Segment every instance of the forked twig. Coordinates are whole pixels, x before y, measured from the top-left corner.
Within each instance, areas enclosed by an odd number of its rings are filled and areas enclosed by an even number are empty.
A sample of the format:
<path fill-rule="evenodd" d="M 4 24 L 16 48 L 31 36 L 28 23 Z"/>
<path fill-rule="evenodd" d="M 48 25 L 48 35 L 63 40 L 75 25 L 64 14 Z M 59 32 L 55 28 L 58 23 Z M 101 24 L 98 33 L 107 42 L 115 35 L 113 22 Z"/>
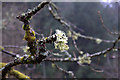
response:
<path fill-rule="evenodd" d="M 116 35 L 120 35 L 119 33 L 115 32 L 111 32 L 105 25 L 102 17 L 100 11 L 98 11 L 98 13 L 100 20 L 102 24 L 102 26 L 109 34 Z"/>

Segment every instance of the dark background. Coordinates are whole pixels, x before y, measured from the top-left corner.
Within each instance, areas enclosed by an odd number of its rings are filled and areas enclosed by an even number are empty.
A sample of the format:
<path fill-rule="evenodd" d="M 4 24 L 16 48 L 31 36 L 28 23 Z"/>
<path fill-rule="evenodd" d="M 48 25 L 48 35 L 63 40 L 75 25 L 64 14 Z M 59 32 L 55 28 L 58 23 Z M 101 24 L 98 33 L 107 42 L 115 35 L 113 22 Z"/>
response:
<path fill-rule="evenodd" d="M 100 11 L 104 21 L 104 24 L 113 32 L 118 32 L 118 3 L 113 3 L 109 4 L 96 2 L 57 2 L 55 3 L 61 16 L 66 20 L 77 26 L 79 28 L 72 28 L 77 32 L 79 32 L 84 35 L 95 37 L 107 40 L 112 40 L 116 38 L 118 36 L 111 35 L 103 28 L 98 15 L 96 11 Z M 25 46 L 27 42 L 23 40 L 24 34 L 24 32 L 21 27 L 24 24 L 22 23 L 16 19 L 16 16 L 26 11 L 28 10 L 26 9 L 31 9 L 39 4 L 40 3 L 34 2 L 35 3 L 27 2 L 23 3 L 23 2 L 16 3 L 8 2 L 9 3 L 5 2 L 2 4 L 2 26 L 3 24 L 2 33 L 2 45 L 8 45 Z M 75 63 L 68 63 L 62 62 L 56 63 L 65 70 L 69 70 L 73 71 L 78 78 L 117 78 L 118 76 L 118 63 L 117 52 L 109 52 L 105 58 L 103 55 L 92 59 L 91 67 L 99 70 L 103 70 L 104 72 L 99 73 L 94 71 L 89 67 L 88 66 L 82 67 Z M 41 64 L 37 64 L 31 65 L 33 64 L 26 65 L 22 65 L 15 67 L 18 70 L 33 78 L 61 78 L 68 77 L 68 75 L 63 73 L 52 66 L 50 62 L 42 62 Z M 48 7 L 44 7 L 42 10 L 33 17 L 30 24 L 34 30 L 38 33 L 43 33 L 45 37 L 46 36 L 49 36 L 51 29 L 53 34 L 57 28 L 58 29 L 62 30 L 66 32 L 66 31 L 62 25 L 52 17 L 47 8 Z M 81 38 L 79 38 L 76 41 L 79 49 L 84 51 L 85 52 L 94 53 L 103 50 L 113 45 L 111 43 L 107 43 L 103 42 L 99 44 L 98 44 L 94 41 Z M 73 55 L 73 50 L 78 57 L 79 54 L 76 49 L 75 49 L 71 38 L 69 38 L 68 44 L 70 48 L 68 51 L 71 55 Z M 11 51 L 17 54 L 24 55 L 23 50 L 22 50 L 18 48 L 5 48 L 6 50 Z M 12 60 L 13 60 L 13 58 L 5 54 L 4 53 L 2 58 L 3 62 L 8 62 Z M 48 49 L 53 50 L 54 46 L 52 45 L 48 45 Z M 116 57 L 115 59 L 110 58 L 113 56 L 117 56 Z M 35 36 L 39 38 L 38 34 Z"/>

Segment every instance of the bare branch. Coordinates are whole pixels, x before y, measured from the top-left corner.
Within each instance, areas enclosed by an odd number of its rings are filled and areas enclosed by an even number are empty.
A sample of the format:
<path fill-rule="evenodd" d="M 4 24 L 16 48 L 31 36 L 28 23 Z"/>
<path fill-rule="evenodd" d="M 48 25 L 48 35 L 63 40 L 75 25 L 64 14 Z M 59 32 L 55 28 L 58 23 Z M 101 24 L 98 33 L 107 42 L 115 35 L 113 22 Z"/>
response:
<path fill-rule="evenodd" d="M 114 49 L 116 45 L 117 45 L 119 40 L 120 40 L 120 36 L 119 35 L 118 39 L 114 40 L 116 41 L 114 42 L 112 47 L 107 49 L 100 52 L 95 53 L 90 55 L 90 57 L 93 57 L 98 56 L 103 54 L 103 55 L 109 52 Z"/>
<path fill-rule="evenodd" d="M 12 75 L 18 79 L 22 79 L 21 78 L 24 80 L 30 80 L 30 77 L 25 75 L 17 70 L 13 69 L 12 68 L 9 72 L 10 75 Z M 4 67 L 7 63 L 0 63 L 0 68 Z"/>
<path fill-rule="evenodd" d="M 77 51 L 81 54 L 79 49 L 78 48 L 78 47 L 75 40 L 72 38 L 74 45 Z"/>
<path fill-rule="evenodd" d="M 30 9 L 26 12 L 16 17 L 16 18 L 24 23 L 23 27 L 22 27 L 25 31 L 24 40 L 28 41 L 27 42 L 27 46 L 29 47 L 28 51 L 29 55 L 26 54 L 22 56 L 20 56 L 14 53 L 7 51 L 2 48 L 0 50 L 1 51 L 6 54 L 11 55 L 9 56 L 15 57 L 14 61 L 12 61 L 7 64 L 1 69 L 2 73 L 2 77 L 3 79 L 5 78 L 7 73 L 11 71 L 12 67 L 22 64 L 37 64 L 42 62 L 43 61 L 49 61 L 54 63 L 55 67 L 59 70 L 67 74 L 69 74 L 74 78 L 76 78 L 73 72 L 71 71 L 67 71 L 61 68 L 56 64 L 54 62 L 75 62 L 85 63 L 85 61 L 81 62 L 79 62 L 83 60 L 87 57 L 89 57 L 88 60 L 89 60 L 88 64 L 92 63 L 90 59 L 93 57 L 99 56 L 107 53 L 115 49 L 117 50 L 120 50 L 120 48 L 118 48 L 116 49 L 116 46 L 120 39 L 120 34 L 119 37 L 115 40 L 106 40 L 90 36 L 83 35 L 79 33 L 76 33 L 72 28 L 72 27 L 77 28 L 77 27 L 68 21 L 64 20 L 58 13 L 56 5 L 52 3 L 49 1 L 43 1 L 36 7 L 30 10 Z M 72 57 L 67 51 L 63 51 L 67 56 L 67 58 L 64 58 L 63 55 L 57 54 L 60 58 L 50 58 L 50 56 L 48 56 L 48 53 L 52 53 L 51 54 L 56 56 L 57 55 L 53 53 L 46 48 L 45 44 L 50 43 L 54 43 L 57 39 L 57 38 L 56 34 L 52 35 L 52 30 L 51 28 L 50 35 L 50 36 L 45 38 L 45 37 L 40 38 L 42 39 L 37 40 L 35 36 L 35 34 L 42 35 L 36 32 L 30 27 L 29 22 L 32 16 L 33 16 L 43 8 L 43 7 L 48 4 L 48 8 L 50 13 L 51 13 L 54 18 L 55 19 L 59 22 L 64 25 L 64 26 L 67 30 L 71 31 L 72 35 L 72 37 L 71 35 L 73 42 L 73 43 L 77 51 L 80 53 L 80 51 L 75 41 L 78 37 L 82 38 L 96 41 L 98 44 L 102 42 L 111 43 L 113 43 L 112 47 L 106 49 L 102 51 L 91 54 L 80 56 L 76 57 L 75 53 L 73 52 L 74 57 L 72 59 Z M 99 11 L 98 14 L 100 17 L 100 19 L 104 29 L 111 34 L 118 35 L 118 33 L 114 33 L 112 32 L 104 25 L 102 17 Z M 18 48 L 22 48 L 18 46 L 13 46 L 7 45 L 9 46 L 3 46 L 5 47 Z M 91 68 L 92 70 L 96 71 L 98 71 L 92 68 Z M 77 37 L 75 40 L 73 37 Z M 67 49 L 68 50 L 69 46 Z"/>
<path fill-rule="evenodd" d="M 34 15 L 39 11 L 47 4 L 50 2 L 48 1 L 44 1 L 42 2 L 38 5 L 38 6 L 31 10 L 28 10 L 27 12 L 20 15 L 16 17 L 18 19 L 23 22 L 24 22 L 24 24 L 22 28 L 23 28 L 24 31 L 25 29 L 25 33 L 24 40 L 28 41 L 27 42 L 27 44 L 30 49 L 29 50 L 31 55 L 26 58 L 24 55 L 21 59 L 21 57 L 18 57 L 18 59 L 9 63 L 4 67 L 3 66 L 2 73 L 2 78 L 6 78 L 5 77 L 8 72 L 9 70 L 10 72 L 11 67 L 21 64 L 32 63 L 30 62 L 34 63 L 38 63 L 39 61 L 39 63 L 45 58 L 47 57 L 44 55 L 40 55 L 42 54 L 37 55 L 36 54 L 37 52 L 37 45 L 36 41 L 35 32 L 29 25 L 29 21 L 33 15 Z M 1 51 L 7 54 L 12 55 L 14 57 L 15 57 L 17 56 L 4 50 Z M 40 52 L 44 53 L 43 52 L 47 53 L 45 49 L 46 48 L 42 48 L 38 53 L 42 53 Z M 36 55 L 34 59 L 32 56 L 31 58 L 32 55 Z M 43 44 L 39 44 L 42 45 L 43 47 Z M 42 42 L 44 42 L 43 40 Z M 41 43 L 40 41 L 39 43 Z"/>
<path fill-rule="evenodd" d="M 73 72 L 71 71 L 67 71 L 58 66 L 57 64 L 53 63 L 58 70 L 62 71 L 62 72 L 72 76 L 72 78 L 76 78 Z"/>
<path fill-rule="evenodd" d="M 46 4 L 49 4 L 49 1 L 42 1 L 38 6 L 31 10 L 29 9 L 27 12 L 20 15 L 16 17 L 16 18 L 25 23 L 26 21 L 30 20 L 30 18 L 43 8 Z"/>
<path fill-rule="evenodd" d="M 17 54 L 9 52 L 9 51 L 2 49 L 0 51 L 13 57 L 16 57 Z"/>
<path fill-rule="evenodd" d="M 4 79 L 6 75 L 11 69 L 14 65 L 15 66 L 22 64 L 36 64 L 42 62 L 44 58 L 45 59 L 47 57 L 40 54 L 39 56 L 33 57 L 35 56 L 30 56 L 26 57 L 26 56 L 21 57 L 17 57 L 19 58 L 15 60 L 11 62 L 10 62 L 0 70 L 2 70 L 2 78 Z"/>
<path fill-rule="evenodd" d="M 49 11 L 56 20 L 62 24 L 65 25 L 65 28 L 71 31 L 73 35 L 76 35 L 76 32 L 71 28 L 75 25 L 71 25 L 69 21 L 69 23 L 62 18 L 61 17 L 58 13 L 58 12 L 53 5 L 53 3 L 48 5 L 48 9 Z M 77 33 L 77 37 L 80 37 L 85 39 L 97 41 L 98 39 L 102 41 L 103 42 L 109 43 L 113 43 L 115 41 L 113 40 L 106 40 L 102 39 L 89 36 L 83 35 L 79 33 Z M 55 5 L 55 4 L 54 3 L 54 5 Z"/>
<path fill-rule="evenodd" d="M 100 11 L 98 11 L 98 13 L 100 20 L 102 24 L 102 26 L 109 34 L 116 35 L 120 35 L 119 33 L 115 32 L 111 32 L 105 25 L 102 17 Z"/>
<path fill-rule="evenodd" d="M 19 46 L 9 45 L 5 45 L 1 47 L 8 48 L 22 48 L 24 46 Z"/>

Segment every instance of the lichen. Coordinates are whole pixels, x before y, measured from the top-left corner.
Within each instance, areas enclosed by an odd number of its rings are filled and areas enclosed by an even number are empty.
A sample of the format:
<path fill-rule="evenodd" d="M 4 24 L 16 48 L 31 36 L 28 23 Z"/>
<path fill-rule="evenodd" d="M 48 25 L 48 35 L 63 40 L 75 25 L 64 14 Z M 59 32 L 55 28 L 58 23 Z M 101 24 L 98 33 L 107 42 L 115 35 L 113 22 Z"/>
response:
<path fill-rule="evenodd" d="M 31 42 L 35 41 L 36 37 L 35 36 L 35 32 L 32 28 L 31 29 L 29 25 L 24 25 L 22 26 L 23 30 L 25 30 L 24 40 L 29 41 L 27 42 Z"/>
<path fill-rule="evenodd" d="M 67 46 L 68 41 L 67 43 L 68 37 L 66 37 L 65 33 L 62 31 L 57 29 L 55 34 L 57 38 L 57 39 L 54 43 L 55 49 L 59 49 L 61 51 L 68 50 L 69 48 L 68 44 Z"/>
<path fill-rule="evenodd" d="M 17 70 L 11 69 L 10 74 L 15 76 L 17 79 L 24 80 L 30 80 L 30 77 L 29 77 L 18 71 Z"/>
<path fill-rule="evenodd" d="M 24 40 L 31 42 L 35 41 L 36 37 L 35 39 L 35 33 L 32 29 L 31 27 L 31 29 L 26 31 L 25 33 Z"/>
<path fill-rule="evenodd" d="M 103 41 L 101 39 L 97 38 L 96 41 L 97 44 L 99 44 Z"/>
<path fill-rule="evenodd" d="M 26 46 L 22 48 L 25 53 L 27 53 L 30 48 L 31 47 Z"/>
<path fill-rule="evenodd" d="M 74 32 L 73 36 L 72 34 L 72 39 L 75 40 L 79 39 L 77 38 L 82 34 Z"/>
<path fill-rule="evenodd" d="M 18 79 L 23 80 L 30 80 L 30 77 L 25 75 L 25 74 L 22 73 L 14 69 L 11 69 L 9 72 L 10 75 L 12 75 Z M 5 66 L 6 66 L 7 63 L 0 63 L 0 68 L 1 68 Z"/>
<path fill-rule="evenodd" d="M 70 37 L 72 36 L 72 34 L 70 30 L 67 31 L 67 36 Z"/>
<path fill-rule="evenodd" d="M 84 64 L 85 63 L 90 64 L 91 62 L 91 56 L 90 58 L 88 53 L 87 53 L 82 56 L 80 56 L 78 57 L 79 61 L 80 64 Z"/>

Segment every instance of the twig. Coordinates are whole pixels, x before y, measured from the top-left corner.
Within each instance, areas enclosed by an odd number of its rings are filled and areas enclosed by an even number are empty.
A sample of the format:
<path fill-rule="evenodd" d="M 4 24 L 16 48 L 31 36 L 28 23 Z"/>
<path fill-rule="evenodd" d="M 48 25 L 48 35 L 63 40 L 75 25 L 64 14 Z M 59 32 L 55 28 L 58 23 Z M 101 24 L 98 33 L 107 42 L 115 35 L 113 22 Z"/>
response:
<path fill-rule="evenodd" d="M 24 80 L 30 80 L 30 77 L 25 75 L 17 70 L 13 69 L 11 69 L 9 73 L 11 75 L 12 75 L 18 79 L 22 79 L 21 78 Z M 4 67 L 7 63 L 0 63 L 0 68 Z"/>
<path fill-rule="evenodd" d="M 5 78 L 6 75 L 10 69 L 14 66 L 16 66 L 22 64 L 26 64 L 30 63 L 33 64 L 42 62 L 47 56 L 48 52 L 42 48 L 43 49 L 39 50 L 39 54 L 33 53 L 37 56 L 30 55 L 29 57 L 25 57 L 23 54 L 23 57 L 18 57 L 18 59 L 9 63 L 4 67 L 3 67 L 2 71 L 3 75 L 2 73 L 2 78 Z M 52 36 L 50 36 L 46 39 L 40 39 L 42 40 L 38 41 L 39 45 L 44 45 L 46 43 L 50 43 L 56 40 L 56 36 L 54 35 Z M 6 53 L 4 50 L 4 53 L 8 54 L 14 57 L 15 57 L 17 56 L 13 54 L 15 53 L 11 53 L 6 51 Z M 2 51 L 3 51 L 3 50 L 2 49 Z M 42 54 L 41 55 L 41 53 L 42 53 Z"/>
<path fill-rule="evenodd" d="M 72 38 L 74 46 L 75 46 L 76 50 L 80 53 L 80 50 L 79 50 L 75 40 Z"/>
<path fill-rule="evenodd" d="M 6 75 L 14 65 L 15 66 L 22 64 L 36 64 L 42 62 L 44 58 L 45 60 L 46 56 L 40 54 L 39 56 L 33 57 L 34 56 L 24 57 L 24 56 L 21 58 L 17 57 L 19 58 L 15 60 L 10 62 L 5 66 L 2 68 L 2 78 L 4 79 Z"/>
<path fill-rule="evenodd" d="M 40 55 L 40 56 L 30 60 L 31 61 L 27 62 L 28 61 L 23 59 L 23 61 L 19 61 L 19 60 L 14 62 L 14 61 L 11 62 L 6 65 L 2 70 L 3 75 L 1 76 L 4 78 L 6 73 L 11 69 L 11 67 L 21 64 L 35 63 L 39 63 L 44 59 L 44 61 L 59 62 L 77 62 L 80 60 L 77 58 L 66 59 L 64 58 L 65 59 L 61 58 L 51 58 L 43 59 L 46 57 L 42 55 Z M 104 54 L 110 51 L 114 48 L 117 43 L 118 40 L 117 39 L 113 46 L 111 50 L 111 48 L 107 50 L 102 51 L 91 55 L 89 56 L 91 57 L 100 56 L 98 55 Z"/>
<path fill-rule="evenodd" d="M 9 55 L 13 57 L 17 57 L 15 56 L 18 55 L 12 52 L 10 52 L 6 50 L 1 49 L 3 50 L 0 50 L 4 53 Z"/>
<path fill-rule="evenodd" d="M 59 16 L 58 11 L 57 13 L 57 8 L 51 3 L 50 5 L 49 2 L 50 1 L 45 1 L 41 2 L 38 6 L 31 10 L 29 10 L 25 13 L 21 14 L 22 15 L 17 16 L 17 20 L 18 19 L 23 22 L 24 22 L 24 24 L 23 28 L 26 32 L 26 35 L 24 37 L 27 42 L 27 44 L 30 48 L 29 50 L 31 54 L 29 55 L 31 56 L 25 57 L 25 55 L 24 55 L 21 57 L 19 57 L 13 61 L 8 63 L 8 64 L 1 69 L 2 71 L 2 78 L 5 78 L 6 74 L 10 71 L 13 66 L 16 66 L 22 64 L 26 64 L 30 63 L 35 64 L 39 63 L 43 61 L 60 62 L 77 62 L 81 59 L 74 57 L 76 58 L 69 57 L 71 58 L 46 58 L 48 53 L 45 47 L 46 42 L 47 43 L 51 43 L 55 41 L 56 41 L 56 37 L 55 34 L 53 38 L 53 36 L 50 36 L 46 38 L 42 38 L 42 39 L 37 41 L 33 30 L 29 25 L 29 22 L 30 18 L 43 8 L 43 7 L 49 3 L 48 8 L 50 12 L 56 20 L 58 20 L 60 23 L 65 25 L 66 26 L 65 28 L 70 30 L 72 33 L 73 34 L 75 35 L 76 33 L 73 29 L 72 31 L 72 26 L 75 26 L 67 22 Z M 90 36 L 86 36 L 79 33 L 78 34 L 77 36 L 83 38 L 91 40 L 96 40 L 94 41 L 100 40 L 104 42 L 111 43 L 112 41 L 113 45 L 112 47 L 102 51 L 88 55 L 87 57 L 92 57 L 99 56 L 103 54 L 105 54 L 109 52 L 114 49 L 116 45 L 120 39 L 120 35 L 118 38 L 118 39 L 110 41 L 111 40 L 105 40 L 97 38 L 92 37 Z M 60 70 L 65 73 L 70 74 L 74 78 L 76 78 L 73 73 L 72 71 L 67 71 L 61 68 L 57 65 L 55 63 L 56 68 Z M 11 57 L 16 57 L 16 54 L 14 53 L 12 53 L 3 49 L 1 49 L 1 51 L 7 54 L 13 56 Z M 75 48 L 79 51 L 78 47 L 77 46 L 75 40 L 74 42 Z M 108 31 L 110 30 L 105 29 Z M 28 33 L 29 35 L 29 36 L 27 35 Z M 102 22 L 102 17 L 101 20 Z M 104 27 L 106 28 L 105 25 Z"/>
<path fill-rule="evenodd" d="M 62 19 L 52 4 L 54 3 L 50 4 L 47 6 L 49 11 L 56 20 L 62 24 L 66 26 L 64 27 L 69 30 L 70 30 L 75 36 L 76 32 L 71 28 L 75 25 L 72 25 L 64 20 L 65 19 Z M 104 40 L 102 39 L 89 36 L 83 35 L 79 33 L 77 33 L 78 34 L 80 34 L 76 36 L 86 39 L 97 41 L 98 39 L 102 41 L 103 42 L 109 43 L 113 43 L 115 41 L 113 40 Z"/>
<path fill-rule="evenodd" d="M 62 71 L 62 72 L 72 76 L 72 78 L 76 78 L 73 72 L 71 71 L 67 71 L 63 69 L 53 62 L 53 63 L 58 70 Z"/>
<path fill-rule="evenodd" d="M 8 48 L 22 48 L 24 46 L 19 46 L 9 45 L 5 45 L 1 47 Z"/>
<path fill-rule="evenodd" d="M 30 18 L 43 8 L 47 3 L 48 5 L 50 0 L 49 1 L 45 1 L 41 2 L 38 6 L 31 10 L 29 9 L 27 12 L 20 15 L 16 17 L 16 18 L 25 23 L 26 21 L 27 19 L 27 21 L 31 19 Z"/>
<path fill-rule="evenodd" d="M 105 25 L 102 17 L 100 11 L 98 11 L 98 13 L 100 20 L 102 24 L 102 27 L 110 34 L 115 35 L 119 35 L 119 33 L 115 32 L 111 32 Z"/>
<path fill-rule="evenodd" d="M 22 59 L 18 57 L 18 59 L 9 63 L 4 67 L 3 66 L 2 73 L 2 78 L 4 79 L 6 75 L 10 70 L 12 67 L 20 64 L 35 63 L 39 63 L 43 61 L 44 58 L 45 60 L 46 56 L 46 55 L 37 54 L 39 55 L 36 55 L 36 53 L 37 51 L 35 50 L 37 50 L 35 32 L 29 25 L 29 21 L 33 15 L 34 15 L 39 11 L 47 4 L 50 2 L 48 1 L 45 1 L 41 2 L 38 6 L 31 10 L 28 10 L 27 12 L 20 15 L 16 17 L 16 18 L 24 23 L 23 28 L 24 31 L 25 29 L 25 33 L 24 40 L 28 41 L 27 42 L 27 44 L 30 49 L 29 50 L 31 54 L 32 55 L 26 58 L 28 59 L 26 61 L 26 59 L 24 56 L 23 59 Z M 17 55 L 15 55 L 10 53 L 3 50 L 1 51 L 14 57 Z M 43 53 L 47 53 L 45 49 L 44 48 L 37 53 L 41 53 L 42 52 Z M 37 56 L 35 56 L 34 57 L 36 58 L 31 57 L 33 55 L 35 55 Z"/>
<path fill-rule="evenodd" d="M 111 51 L 112 50 L 116 49 L 117 51 L 120 50 L 120 48 L 115 48 L 115 47 L 120 39 L 120 35 L 119 38 L 114 41 L 116 42 L 114 42 L 112 47 L 110 48 L 108 48 L 102 51 L 98 52 L 88 55 L 88 57 L 92 57 L 90 58 L 98 56 L 103 55 Z M 69 59 L 63 58 L 47 58 L 43 61 L 47 61 L 58 62 L 78 62 L 80 60 L 77 58 L 73 58 Z"/>
<path fill-rule="evenodd" d="M 53 29 L 50 29 L 50 33 L 49 36 L 51 36 L 53 31 L 51 30 Z"/>
<path fill-rule="evenodd" d="M 98 39 L 102 41 L 102 42 L 109 43 L 114 43 L 114 40 L 106 40 L 98 38 L 93 37 L 80 34 L 81 35 L 77 35 L 80 37 L 85 39 L 97 41 Z M 78 34 L 79 34 L 79 33 L 78 32 Z"/>
<path fill-rule="evenodd" d="M 68 59 L 64 58 L 48 58 L 44 59 L 44 61 L 48 61 L 55 62 L 76 62 L 80 60 L 77 58 L 70 58 L 72 59 L 66 58 Z"/>
<path fill-rule="evenodd" d="M 93 57 L 101 55 L 109 52 L 114 49 L 116 45 L 120 39 L 120 37 L 119 35 L 118 39 L 115 40 L 112 47 L 102 51 L 89 55 L 91 57 Z"/>
<path fill-rule="evenodd" d="M 73 50 L 73 54 L 74 58 L 77 58 L 75 52 Z"/>
<path fill-rule="evenodd" d="M 96 72 L 104 72 L 104 70 L 102 69 L 96 69 L 90 66 L 91 70 L 95 71 Z"/>

